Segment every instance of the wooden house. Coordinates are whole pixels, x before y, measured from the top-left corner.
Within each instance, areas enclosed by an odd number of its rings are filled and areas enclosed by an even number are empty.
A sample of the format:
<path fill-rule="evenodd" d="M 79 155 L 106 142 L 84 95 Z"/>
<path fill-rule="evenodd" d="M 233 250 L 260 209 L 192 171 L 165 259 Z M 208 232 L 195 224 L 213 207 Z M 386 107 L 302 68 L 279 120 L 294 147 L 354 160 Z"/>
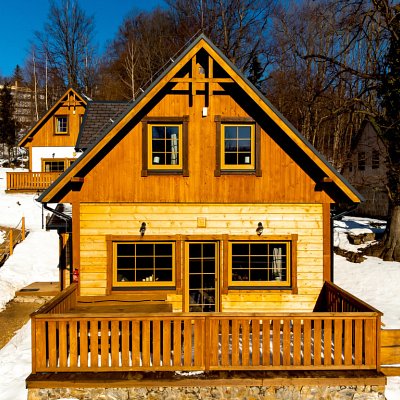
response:
<path fill-rule="evenodd" d="M 45 189 L 64 171 L 79 157 L 80 153 L 76 152 L 75 147 L 79 131 L 83 118 L 88 100 L 87 98 L 79 94 L 74 89 L 69 88 L 51 108 L 46 113 L 26 134 L 21 140 L 17 146 L 27 148 L 29 159 L 29 172 L 11 172 L 7 174 L 7 191 L 20 190 L 30 190 L 35 191 Z"/>
<path fill-rule="evenodd" d="M 69 204 L 72 209 L 72 267 L 76 280 L 55 299 L 32 316 L 33 372 L 27 382 L 29 388 L 48 387 L 53 378 L 59 385 L 79 385 L 79 379 L 92 372 L 98 373 L 139 371 L 248 370 L 367 371 L 370 384 L 381 384 L 379 349 L 381 313 L 332 284 L 330 205 L 335 202 L 359 203 L 361 197 L 243 76 L 207 38 L 202 35 L 193 41 L 149 88 L 104 130 L 95 134 L 85 153 L 38 198 L 43 203 Z M 104 386 L 108 377 L 96 374 Z M 126 380 L 118 386 L 136 384 Z"/>
<path fill-rule="evenodd" d="M 364 197 L 365 201 L 358 206 L 355 212 L 357 215 L 387 218 L 389 206 L 389 201 L 387 189 L 387 169 L 386 165 L 387 151 L 386 147 L 373 125 L 370 121 L 365 120 L 361 127 L 360 131 L 353 141 L 350 154 L 343 170 L 343 174 L 351 183 Z"/>

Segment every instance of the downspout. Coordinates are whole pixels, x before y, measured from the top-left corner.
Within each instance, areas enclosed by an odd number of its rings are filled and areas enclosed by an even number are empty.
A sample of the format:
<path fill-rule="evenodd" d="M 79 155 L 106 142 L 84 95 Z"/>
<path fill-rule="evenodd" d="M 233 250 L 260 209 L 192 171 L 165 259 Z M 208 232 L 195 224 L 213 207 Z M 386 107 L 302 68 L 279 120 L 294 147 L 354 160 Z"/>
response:
<path fill-rule="evenodd" d="M 331 243 L 331 273 L 330 271 L 331 277 L 331 282 L 334 283 L 334 224 L 334 220 L 338 220 L 344 216 L 345 216 L 354 211 L 358 206 L 358 204 L 354 204 L 351 208 L 336 215 L 331 211 L 330 215 L 331 235 L 330 241 Z"/>
<path fill-rule="evenodd" d="M 72 217 L 48 206 L 47 203 L 42 203 L 42 207 L 47 210 L 53 213 L 65 221 L 65 232 L 68 233 L 68 226 L 69 222 L 72 222 Z M 64 274 L 61 270 L 60 275 L 60 280 L 61 278 L 60 285 L 62 291 L 64 287 Z M 72 269 L 70 272 L 70 281 L 72 281 Z M 70 265 L 72 265 L 72 260 L 69 260 Z M 72 248 L 71 249 L 70 253 L 72 257 Z M 47 221 L 46 223 L 46 229 L 47 227 Z M 62 268 L 60 264 L 60 269 Z M 71 246 L 72 246 L 72 242 L 71 241 Z"/>

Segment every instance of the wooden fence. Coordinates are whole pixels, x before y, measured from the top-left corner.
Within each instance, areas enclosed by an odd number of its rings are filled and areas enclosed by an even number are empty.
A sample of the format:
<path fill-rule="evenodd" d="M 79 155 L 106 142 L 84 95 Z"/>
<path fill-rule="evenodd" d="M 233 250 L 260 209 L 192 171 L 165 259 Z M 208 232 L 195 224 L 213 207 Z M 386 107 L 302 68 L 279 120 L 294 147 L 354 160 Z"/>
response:
<path fill-rule="evenodd" d="M 56 180 L 60 174 L 59 172 L 7 172 L 7 191 L 33 191 L 44 190 L 48 188 L 52 182 Z"/>
<path fill-rule="evenodd" d="M 73 311 L 66 314 L 62 305 L 68 300 L 73 305 L 76 294 L 73 284 L 61 302 L 55 299 L 54 303 L 32 315 L 32 330 L 33 372 L 90 371 L 118 371 L 203 370 L 273 370 L 370 369 L 379 370 L 380 312 L 338 313 L 327 312 L 287 314 L 167 313 L 143 314 L 127 313 L 123 314 L 97 313 L 88 315 Z"/>
<path fill-rule="evenodd" d="M 8 229 L 4 242 L 0 244 L 0 267 L 7 260 L 9 256 L 13 254 L 14 248 L 17 244 L 24 240 L 27 234 L 25 223 L 25 218 L 23 216 L 16 226 Z"/>

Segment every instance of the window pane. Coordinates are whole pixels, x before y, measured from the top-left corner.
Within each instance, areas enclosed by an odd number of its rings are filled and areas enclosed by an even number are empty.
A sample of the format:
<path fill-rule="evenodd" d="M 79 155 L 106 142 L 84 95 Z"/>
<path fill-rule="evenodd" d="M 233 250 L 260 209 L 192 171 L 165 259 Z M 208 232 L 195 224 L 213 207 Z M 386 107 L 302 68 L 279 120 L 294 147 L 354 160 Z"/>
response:
<path fill-rule="evenodd" d="M 163 153 L 153 153 L 153 164 L 165 165 L 165 154 Z"/>
<path fill-rule="evenodd" d="M 230 152 L 236 152 L 238 148 L 238 144 L 237 140 L 226 140 L 225 143 L 225 151 Z"/>
<path fill-rule="evenodd" d="M 136 252 L 137 256 L 152 255 L 153 255 L 153 244 L 143 244 L 139 243 L 141 244 L 136 244 Z"/>
<path fill-rule="evenodd" d="M 152 138 L 155 139 L 164 139 L 165 137 L 165 128 L 161 126 L 153 126 L 152 129 Z"/>
<path fill-rule="evenodd" d="M 139 269 L 153 269 L 153 262 L 154 258 L 153 257 L 149 257 L 141 256 L 140 257 L 136 257 L 136 268 Z"/>
<path fill-rule="evenodd" d="M 237 128 L 234 126 L 226 126 L 224 127 L 225 131 L 225 139 L 236 139 L 237 137 Z"/>
<path fill-rule="evenodd" d="M 133 270 L 129 271 L 127 270 L 123 270 L 125 271 L 119 271 L 117 275 L 117 281 L 120 282 L 133 282 L 135 279 L 134 271 Z"/>
<path fill-rule="evenodd" d="M 238 156 L 238 164 L 241 165 L 246 164 L 250 164 L 251 162 L 251 153 L 239 153 Z"/>
<path fill-rule="evenodd" d="M 162 244 L 156 244 L 154 245 L 155 249 L 155 253 L 157 256 L 168 255 L 172 256 L 172 251 L 173 245 L 171 244 L 165 243 Z"/>
<path fill-rule="evenodd" d="M 155 260 L 155 268 L 158 269 L 165 269 L 172 268 L 172 257 L 156 257 Z"/>
<path fill-rule="evenodd" d="M 249 253 L 250 247 L 248 243 L 234 243 L 236 244 L 232 244 L 232 254 L 235 255 L 248 255 Z"/>
<path fill-rule="evenodd" d="M 189 247 L 189 257 L 192 258 L 201 258 L 202 254 L 202 244 L 199 244 L 191 243 Z"/>
<path fill-rule="evenodd" d="M 250 244 L 250 250 L 252 255 L 267 255 L 268 253 L 268 245 L 265 243 L 254 243 Z"/>
<path fill-rule="evenodd" d="M 206 258 L 215 258 L 215 244 L 213 243 L 206 243 L 204 244 L 203 245 L 203 257 Z"/>
<path fill-rule="evenodd" d="M 170 270 L 162 270 L 160 271 L 156 270 L 155 273 L 155 279 L 156 281 L 165 282 L 172 281 L 172 269 Z"/>
<path fill-rule="evenodd" d="M 134 267 L 134 263 L 135 261 L 133 257 L 118 257 L 117 260 L 117 269 L 126 268 L 132 268 Z"/>
<path fill-rule="evenodd" d="M 133 244 L 117 244 L 117 252 L 118 256 L 134 255 L 135 253 L 135 245 Z"/>
<path fill-rule="evenodd" d="M 250 139 L 251 137 L 251 127 L 249 126 L 239 126 L 238 129 L 238 138 L 241 139 Z"/>
<path fill-rule="evenodd" d="M 238 164 L 237 159 L 237 154 L 235 153 L 226 153 L 225 156 L 225 164 L 230 165 L 236 165 Z"/>
<path fill-rule="evenodd" d="M 203 263 L 203 272 L 206 273 L 215 273 L 215 260 L 213 259 L 211 260 L 204 260 Z"/>
<path fill-rule="evenodd" d="M 251 150 L 251 144 L 250 140 L 239 140 L 238 143 L 238 147 L 237 145 L 238 151 L 245 152 L 250 152 Z"/>
<path fill-rule="evenodd" d="M 157 152 L 161 152 L 164 153 L 166 151 L 165 146 L 165 141 L 163 140 L 154 139 L 153 142 L 153 146 L 152 151 L 153 149 L 153 154 Z"/>
<path fill-rule="evenodd" d="M 166 137 L 167 139 L 178 140 L 179 136 L 179 130 L 177 126 L 167 126 L 166 129 Z"/>

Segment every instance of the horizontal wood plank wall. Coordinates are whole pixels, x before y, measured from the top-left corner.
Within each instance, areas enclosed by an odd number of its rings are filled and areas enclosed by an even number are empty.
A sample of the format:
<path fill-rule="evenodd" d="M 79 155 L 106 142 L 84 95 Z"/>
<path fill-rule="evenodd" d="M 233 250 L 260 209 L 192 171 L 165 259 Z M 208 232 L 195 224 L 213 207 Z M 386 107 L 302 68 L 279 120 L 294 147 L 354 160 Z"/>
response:
<path fill-rule="evenodd" d="M 80 294 L 84 296 L 89 295 L 104 295 L 106 290 L 107 264 L 107 252 L 106 235 L 138 235 L 140 225 L 144 220 L 147 225 L 146 235 L 253 235 L 257 237 L 255 232 L 258 222 L 262 222 L 264 226 L 263 236 L 298 234 L 297 250 L 298 294 L 293 296 L 290 291 L 274 290 L 266 292 L 259 290 L 250 290 L 246 291 L 232 290 L 222 296 L 222 311 L 308 311 L 312 311 L 317 297 L 323 284 L 323 215 L 322 204 L 271 204 L 267 205 L 253 204 L 242 205 L 220 204 L 126 204 L 122 203 L 110 204 L 80 203 Z M 182 294 L 170 294 L 167 299 L 173 302 L 174 310 L 179 311 L 182 306 Z M 206 228 L 197 228 L 197 217 L 206 218 Z M 221 274 L 225 271 L 221 264 Z"/>
<path fill-rule="evenodd" d="M 80 128 L 80 121 L 85 112 L 85 107 L 76 103 L 71 98 L 70 104 L 66 101 L 48 118 L 32 138 L 32 141 L 28 143 L 28 147 L 55 146 L 53 147 L 75 146 Z M 54 116 L 58 116 L 68 116 L 68 134 L 55 134 L 55 123 Z"/>
<path fill-rule="evenodd" d="M 178 174 L 169 174 L 141 176 L 142 164 L 142 126 L 140 122 L 124 137 L 118 145 L 113 147 L 85 178 L 85 182 L 80 193 L 80 202 L 196 202 L 235 203 L 328 203 L 333 202 L 323 191 L 315 191 L 316 183 L 268 136 L 268 132 L 261 131 L 261 143 L 260 147 L 262 176 L 258 177 L 254 174 L 223 174 L 218 177 L 213 176 L 216 166 L 216 127 L 215 116 L 228 117 L 251 117 L 233 99 L 226 95 L 217 95 L 211 96 L 208 115 L 203 118 L 201 113 L 204 106 L 204 96 L 194 96 L 193 106 L 189 107 L 189 95 L 169 95 L 163 99 L 148 113 L 148 117 L 189 116 L 188 127 L 188 178 Z M 68 194 L 64 200 L 69 201 Z"/>

